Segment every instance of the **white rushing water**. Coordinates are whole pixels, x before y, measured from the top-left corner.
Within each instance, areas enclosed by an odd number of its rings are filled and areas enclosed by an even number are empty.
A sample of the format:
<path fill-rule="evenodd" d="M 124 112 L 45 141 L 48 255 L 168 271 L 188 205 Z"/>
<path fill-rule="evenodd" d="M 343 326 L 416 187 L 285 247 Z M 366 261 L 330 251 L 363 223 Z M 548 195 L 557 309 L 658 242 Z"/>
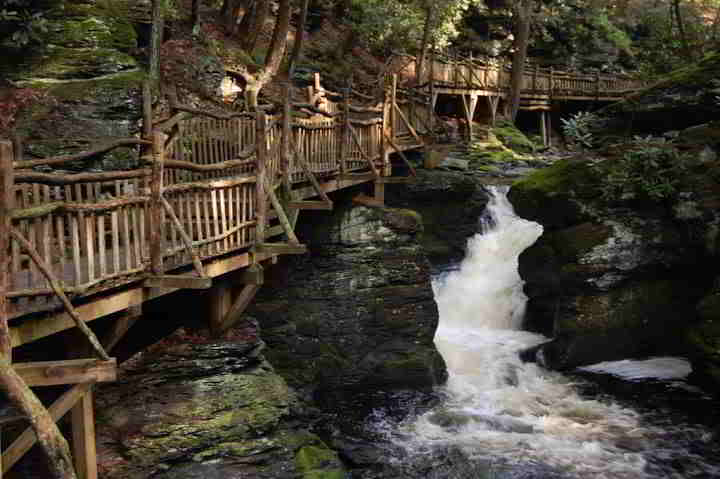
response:
<path fill-rule="evenodd" d="M 507 187 L 491 188 L 492 197 L 482 222 L 483 231 L 469 241 L 466 256 L 459 268 L 436 280 L 433 284 L 441 321 L 434 341 L 447 362 L 449 380 L 445 387 L 447 398 L 442 405 L 403 426 L 403 440 L 396 440 L 409 452 L 422 453 L 437 446 L 456 446 L 470 458 L 522 464 L 537 463 L 547 465 L 571 477 L 619 479 L 644 478 L 645 461 L 641 455 L 621 446 L 629 441 L 643 441 L 644 430 L 638 425 L 638 414 L 616 404 L 581 398 L 568 379 L 561 375 L 519 360 L 517 352 L 546 340 L 543 336 L 520 331 L 526 301 L 518 271 L 518 256 L 542 234 L 542 225 L 517 217 L 506 197 Z"/>

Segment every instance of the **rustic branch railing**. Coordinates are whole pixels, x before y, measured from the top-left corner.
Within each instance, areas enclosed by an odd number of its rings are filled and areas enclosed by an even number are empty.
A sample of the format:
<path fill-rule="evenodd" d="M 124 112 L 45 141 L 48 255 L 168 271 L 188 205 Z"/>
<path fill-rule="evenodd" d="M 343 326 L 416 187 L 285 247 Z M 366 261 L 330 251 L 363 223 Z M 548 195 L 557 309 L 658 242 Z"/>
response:
<path fill-rule="evenodd" d="M 646 82 L 625 75 L 583 74 L 536 67 L 526 68 L 523 77 L 522 90 L 525 95 L 537 94 L 558 97 L 581 96 L 591 98 L 601 97 L 608 98 L 621 97 L 629 92 L 637 90 L 646 86 Z M 420 85 L 434 83 L 439 86 L 462 89 L 476 89 L 497 92 L 505 92 L 509 89 L 510 66 L 498 61 L 481 62 L 469 59 L 462 60 L 449 58 L 441 59 L 434 58 L 427 61 L 431 64 L 421 70 Z M 413 65 L 413 72 L 417 66 Z"/>
<path fill-rule="evenodd" d="M 252 247 L 265 241 L 265 232 L 285 216 L 270 199 L 285 177 L 291 190 L 309 183 L 330 204 L 318 181 L 366 171 L 380 177 L 386 169 L 390 145 L 383 138 L 390 133 L 394 144 L 411 138 L 419 145 L 420 136 L 429 132 L 426 119 L 430 117 L 427 102 L 413 103 L 400 97 L 394 109 L 350 104 L 347 100 L 329 115 L 316 115 L 311 118 L 264 114 L 224 114 L 186 107 L 173 100 L 169 117 L 153 127 L 151 139 L 126 138 L 114 140 L 80 153 L 51 158 L 16 161 L 13 165 L 12 203 L 9 207 L 12 226 L 18 235 L 8 239 L 9 274 L 6 295 L 12 317 L 59 306 L 58 291 L 72 298 L 166 273 L 191 264 L 201 277 L 204 260 Z M 77 173 L 37 171 L 35 166 L 60 166 L 69 162 L 94 160 L 118 147 L 145 146 L 134 170 Z M 30 247 L 48 271 L 42 271 L 26 254 Z M 383 116 L 393 112 L 396 128 L 388 128 Z M 258 179 L 260 175 L 268 181 L 265 189 Z M 19 236 L 28 242 L 20 245 Z"/>

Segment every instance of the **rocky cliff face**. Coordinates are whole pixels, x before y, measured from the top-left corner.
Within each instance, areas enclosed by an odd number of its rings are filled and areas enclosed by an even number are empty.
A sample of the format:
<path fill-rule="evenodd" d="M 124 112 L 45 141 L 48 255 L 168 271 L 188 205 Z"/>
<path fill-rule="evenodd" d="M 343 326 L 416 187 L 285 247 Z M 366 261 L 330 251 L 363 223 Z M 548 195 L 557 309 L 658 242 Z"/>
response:
<path fill-rule="evenodd" d="M 19 50 L 9 45 L 0 45 L 0 53 L 4 58 L 0 70 L 0 75 L 14 87 L 33 92 L 37 99 L 20 114 L 15 125 L 16 132 L 26 139 L 30 147 L 26 154 L 40 157 L 86 149 L 93 141 L 132 136 L 139 128 L 141 83 L 144 75 L 136 58 L 138 40 L 129 9 L 130 2 L 107 2 L 91 0 L 63 0 L 43 3 L 42 16 L 46 21 L 45 29 L 39 33 L 41 40 Z M 121 149 L 108 156 L 102 168 L 127 166 L 133 154 L 130 149 Z"/>
<path fill-rule="evenodd" d="M 429 264 L 418 241 L 423 226 L 419 215 L 409 210 L 358 206 L 342 209 L 331 216 L 317 217 L 303 223 L 300 232 L 310 246 L 310 254 L 289 260 L 287 268 L 272 277 L 248 312 L 262 325 L 262 335 L 268 346 L 267 357 L 291 385 L 325 399 L 339 399 L 362 392 L 382 390 L 429 390 L 446 379 L 444 362 L 432 343 L 439 316 L 430 285 Z"/>
<path fill-rule="evenodd" d="M 546 227 L 544 236 L 520 257 L 521 274 L 527 282 L 529 327 L 550 335 L 555 339 L 541 347 L 542 358 L 551 368 L 564 369 L 606 360 L 661 354 L 683 354 L 692 357 L 697 373 L 718 382 L 717 317 L 712 282 L 720 270 L 718 240 L 720 181 L 716 142 L 710 135 L 694 135 L 698 129 L 712 128 L 712 123 L 678 131 L 675 146 L 686 153 L 687 167 L 676 173 L 673 194 L 653 202 L 643 198 L 606 198 L 602 186 L 607 184 L 607 170 L 593 166 L 587 155 L 558 163 L 517 183 L 511 192 L 511 198 L 520 216 L 540 222 Z M 612 168 L 612 160 L 604 160 L 607 167 Z"/>

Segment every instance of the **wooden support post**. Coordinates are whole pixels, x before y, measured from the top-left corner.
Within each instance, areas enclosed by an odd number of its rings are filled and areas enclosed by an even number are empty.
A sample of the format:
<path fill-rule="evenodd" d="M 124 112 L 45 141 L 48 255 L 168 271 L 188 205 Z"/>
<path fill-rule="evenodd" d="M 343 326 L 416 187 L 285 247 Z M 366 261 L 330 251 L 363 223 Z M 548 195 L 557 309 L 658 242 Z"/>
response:
<path fill-rule="evenodd" d="M 162 202 L 163 178 L 164 175 L 165 137 L 164 133 L 159 130 L 154 130 L 152 134 L 152 171 L 150 181 L 151 200 L 150 205 L 150 226 L 149 230 L 150 240 L 150 248 L 151 272 L 155 275 L 160 275 L 164 274 L 163 259 L 164 245 L 165 239 L 164 208 Z"/>
<path fill-rule="evenodd" d="M 532 84 L 532 88 L 533 92 L 536 92 L 537 88 L 537 81 L 538 69 L 539 67 L 536 63 L 534 70 L 533 69 Z"/>
<path fill-rule="evenodd" d="M 15 196 L 14 192 L 13 163 L 14 150 L 11 141 L 0 141 L 0 357 L 10 363 L 12 359 L 12 348 L 8 324 L 10 316 L 8 294 L 10 290 L 10 253 L 11 237 L 10 232 L 12 223 L 11 218 Z"/>
<path fill-rule="evenodd" d="M 435 73 L 435 55 L 434 48 L 431 49 L 430 64 L 430 73 L 429 86 L 430 102 L 429 106 L 430 110 L 429 121 L 429 125 L 430 133 L 433 138 L 433 143 L 435 143 L 435 136 L 434 127 L 435 113 L 434 115 L 436 101 L 437 99 L 435 91 L 435 83 L 434 79 Z"/>
<path fill-rule="evenodd" d="M 79 479 L 98 479 L 98 474 L 96 448 L 92 387 L 88 391 L 83 394 L 72 410 L 72 424 L 73 450 L 76 470 Z"/>
<path fill-rule="evenodd" d="M 397 106 L 397 75 L 393 73 L 390 93 L 391 97 L 390 118 L 390 138 L 395 139 L 396 135 L 397 127 L 396 111 L 395 110 Z"/>
<path fill-rule="evenodd" d="M 554 88 L 554 69 L 551 65 L 550 69 L 549 78 L 549 90 L 548 95 L 550 99 L 551 100 L 552 100 Z"/>
<path fill-rule="evenodd" d="M 547 113 L 546 120 L 547 142 L 547 147 L 552 146 L 552 140 L 551 113 L 549 110 Z"/>
<path fill-rule="evenodd" d="M 291 83 L 289 81 L 283 84 L 283 100 L 282 133 L 282 146 L 281 169 L 283 189 L 283 195 L 289 197 L 291 189 L 290 167 L 291 161 L 291 149 L 290 144 L 292 132 L 291 125 Z"/>
<path fill-rule="evenodd" d="M 213 336 L 219 336 L 221 333 L 221 326 L 226 315 L 232 304 L 232 288 L 230 280 L 225 277 L 220 280 L 215 282 L 213 286 L 208 292 L 208 310 L 209 328 Z"/>
<path fill-rule="evenodd" d="M 385 184 L 377 181 L 374 181 L 374 195 L 373 199 L 380 205 L 384 206 L 385 194 Z"/>
<path fill-rule="evenodd" d="M 548 147 L 548 142 L 546 124 L 546 113 L 543 109 L 539 112 L 540 114 L 540 123 L 541 135 L 544 147 Z"/>
<path fill-rule="evenodd" d="M 265 232 L 267 217 L 267 198 L 265 194 L 266 169 L 267 157 L 267 140 L 266 136 L 267 130 L 267 118 L 263 111 L 256 112 L 256 189 L 255 212 L 256 218 L 255 243 L 262 243 L 265 238 Z"/>
<path fill-rule="evenodd" d="M 246 284 L 238 296 L 229 308 L 219 323 L 215 324 L 215 328 L 212 333 L 217 336 L 221 335 L 237 323 L 242 314 L 250 303 L 261 286 L 253 284 Z"/>
<path fill-rule="evenodd" d="M 350 87 L 349 83 L 344 92 L 343 113 L 341 117 L 341 126 L 339 130 L 340 138 L 339 150 L 340 176 L 347 174 L 347 159 L 349 147 L 348 131 L 350 126 L 350 104 L 349 99 L 351 87 Z"/>
<path fill-rule="evenodd" d="M 596 73 L 595 76 L 595 100 L 597 101 L 599 100 L 600 90 L 600 78 L 599 73 Z"/>
<path fill-rule="evenodd" d="M 108 353 L 116 346 L 129 330 L 132 326 L 142 315 L 142 306 L 134 306 L 122 312 L 118 318 L 114 320 L 110 328 L 103 337 L 102 343 Z"/>

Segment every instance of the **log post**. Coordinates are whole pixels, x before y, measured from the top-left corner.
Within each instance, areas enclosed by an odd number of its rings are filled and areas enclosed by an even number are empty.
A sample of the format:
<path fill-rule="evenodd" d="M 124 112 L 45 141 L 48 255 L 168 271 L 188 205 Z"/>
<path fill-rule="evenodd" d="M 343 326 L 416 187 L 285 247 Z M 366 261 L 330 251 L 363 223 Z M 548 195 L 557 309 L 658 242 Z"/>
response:
<path fill-rule="evenodd" d="M 344 93 L 343 113 L 341 117 L 340 138 L 340 149 L 339 153 L 340 169 L 340 173 L 341 177 L 347 174 L 347 160 L 349 143 L 348 140 L 348 135 L 350 124 L 350 102 L 349 98 L 351 89 L 349 82 Z"/>
<path fill-rule="evenodd" d="M 532 84 L 532 88 L 534 94 L 537 90 L 537 85 L 538 65 L 536 64 L 534 69 L 533 71 Z"/>
<path fill-rule="evenodd" d="M 150 229 L 149 227 L 150 247 L 151 271 L 153 275 L 162 275 L 164 272 L 163 261 L 163 252 L 165 236 L 164 213 L 164 208 L 162 202 L 162 198 L 164 167 L 163 167 L 165 152 L 165 135 L 159 130 L 153 130 L 152 137 L 152 156 L 153 160 L 150 181 L 150 185 L 151 199 L 149 207 L 150 211 Z"/>
<path fill-rule="evenodd" d="M 256 190 L 255 213 L 256 219 L 255 240 L 255 244 L 262 244 L 265 240 L 265 225 L 267 217 L 267 200 L 264 187 L 266 174 L 267 152 L 267 119 L 265 113 L 260 109 L 256 114 Z"/>
<path fill-rule="evenodd" d="M 291 127 L 291 84 L 289 81 L 284 84 L 283 89 L 282 144 L 281 171 L 284 194 L 289 196 L 291 189 L 290 167 L 291 149 L 290 144 L 292 132 Z"/>
<path fill-rule="evenodd" d="M 72 427 L 73 447 L 75 466 L 78 475 L 78 479 L 97 479 L 98 475 L 94 415 L 92 386 L 89 391 L 83 394 L 79 401 L 72 409 Z"/>
<path fill-rule="evenodd" d="M 595 78 L 595 96 L 596 101 L 599 101 L 600 89 L 600 77 L 599 73 L 596 73 Z"/>
<path fill-rule="evenodd" d="M 391 91 L 390 120 L 390 131 L 391 135 L 390 138 L 394 140 L 396 133 L 396 123 L 397 119 L 396 116 L 395 108 L 397 108 L 397 74 L 392 75 Z"/>
<path fill-rule="evenodd" d="M 14 206 L 13 151 L 13 144 L 9 141 L 0 141 L 0 358 L 5 358 L 8 362 L 12 362 L 12 348 L 8 326 L 9 314 L 9 301 L 7 295 L 10 290 L 10 252 L 11 237 L 10 233 L 11 227 L 11 214 Z"/>
<path fill-rule="evenodd" d="M 435 84 L 434 80 L 435 72 L 435 53 L 434 48 L 431 49 L 430 64 L 430 68 L 429 91 L 430 95 L 429 110 L 430 108 L 429 123 L 430 133 L 433 138 L 433 143 L 436 143 L 434 128 L 434 121 L 435 117 L 434 113 L 435 103 Z"/>
<path fill-rule="evenodd" d="M 549 91 L 548 96 L 549 94 L 550 99 L 552 99 L 554 87 L 554 70 L 553 66 L 550 67 L 549 84 Z"/>

